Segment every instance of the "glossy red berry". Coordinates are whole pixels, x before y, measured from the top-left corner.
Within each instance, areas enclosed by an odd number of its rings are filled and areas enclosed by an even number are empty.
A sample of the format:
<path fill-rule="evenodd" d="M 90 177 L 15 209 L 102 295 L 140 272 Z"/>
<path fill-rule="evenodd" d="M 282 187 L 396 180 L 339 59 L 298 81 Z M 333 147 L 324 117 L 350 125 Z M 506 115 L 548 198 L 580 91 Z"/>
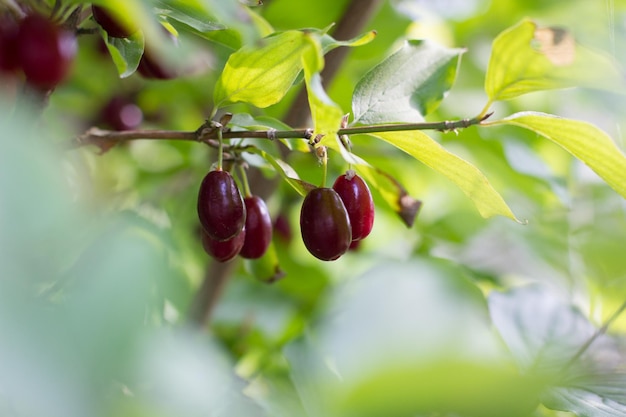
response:
<path fill-rule="evenodd" d="M 267 250 L 272 238 L 272 224 L 270 215 L 267 207 L 264 201 L 259 196 L 251 196 L 244 199 L 246 210 L 246 219 L 245 226 L 246 234 L 245 241 L 240 253 L 241 256 L 248 259 L 256 259 L 261 257 Z"/>
<path fill-rule="evenodd" d="M 119 19 L 117 19 L 112 11 L 104 7 L 92 5 L 92 14 L 94 19 L 110 37 L 124 38 L 128 37 L 137 31 L 137 27 L 131 25 L 120 23 Z"/>
<path fill-rule="evenodd" d="M 143 114 L 141 109 L 131 101 L 124 97 L 118 96 L 113 98 L 101 109 L 101 118 L 104 123 L 113 129 L 118 131 L 131 130 L 137 128 L 143 120 Z"/>
<path fill-rule="evenodd" d="M 244 228 L 243 230 L 232 238 L 224 241 L 218 241 L 213 239 L 203 230 L 201 231 L 202 235 L 202 244 L 204 251 L 219 262 L 226 262 L 237 256 L 242 248 L 246 237 L 246 232 Z"/>
<path fill-rule="evenodd" d="M 358 241 L 369 235 L 372 229 L 374 221 L 374 204 L 371 193 L 366 183 L 353 171 L 349 170 L 346 174 L 338 177 L 334 183 L 333 188 L 340 196 L 346 208 L 352 229 L 352 240 Z"/>
<path fill-rule="evenodd" d="M 316 188 L 309 192 L 304 201 L 301 210 L 300 224 L 303 241 L 310 253 L 319 259 L 328 261 L 337 259 L 347 251 L 352 240 L 350 221 L 344 205 L 338 194 L 332 188 Z"/>
<path fill-rule="evenodd" d="M 74 34 L 61 28 L 43 16 L 37 15 L 29 15 L 22 20 L 19 26 L 17 37 L 19 63 L 29 83 L 34 86 L 43 89 L 50 89 L 66 78 L 70 70 L 71 64 L 77 52 L 77 42 Z"/>
<path fill-rule="evenodd" d="M 243 199 L 232 176 L 228 171 L 216 170 L 208 173 L 203 180 L 200 186 L 197 205 L 197 210 L 200 222 L 204 229 L 211 238 L 218 241 L 224 241 L 232 238 L 241 232 L 245 224 L 246 218 L 246 211 Z"/>
<path fill-rule="evenodd" d="M 20 67 L 18 56 L 18 49 L 17 40 L 18 28 L 16 24 L 7 18 L 2 18 L 0 21 L 0 72 L 9 73 L 15 73 Z"/>

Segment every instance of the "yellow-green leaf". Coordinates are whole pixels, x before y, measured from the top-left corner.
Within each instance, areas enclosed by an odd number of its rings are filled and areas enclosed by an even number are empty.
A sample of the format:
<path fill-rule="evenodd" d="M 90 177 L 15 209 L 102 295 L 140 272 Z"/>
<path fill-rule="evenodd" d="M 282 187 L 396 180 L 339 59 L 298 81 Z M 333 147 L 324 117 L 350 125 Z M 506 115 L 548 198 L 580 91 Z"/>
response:
<path fill-rule="evenodd" d="M 525 20 L 501 33 L 494 41 L 485 81 L 485 89 L 490 101 L 505 100 L 536 91 L 577 86 L 591 87 L 613 91 L 624 91 L 624 83 L 621 74 L 614 61 L 609 57 L 582 47 L 576 44 L 572 35 L 562 28 L 540 28 L 531 20 Z"/>
<path fill-rule="evenodd" d="M 486 218 L 497 215 L 505 216 L 517 221 L 511 210 L 501 196 L 492 186 L 482 172 L 473 165 L 456 155 L 448 151 L 437 142 L 421 131 L 409 131 L 405 132 L 394 132 L 376 133 L 376 136 L 393 145 L 419 160 L 426 165 L 444 175 L 453 182 L 473 201 L 481 216 Z"/>
<path fill-rule="evenodd" d="M 586 164 L 602 178 L 608 184 L 626 199 L 626 157 L 607 134 L 596 126 L 587 122 L 562 118 L 554 115 L 536 112 L 521 112 L 510 116 L 505 119 L 488 124 L 508 124 L 523 127 L 549 139 L 559 145 Z"/>
<path fill-rule="evenodd" d="M 312 44 L 308 38 L 309 34 L 299 31 L 287 31 L 264 38 L 257 44 L 245 46 L 230 56 L 214 89 L 214 101 L 217 107 L 227 103 L 243 101 L 258 107 L 264 108 L 276 103 L 282 99 L 294 82 L 298 74 L 302 69 L 302 55 Z"/>
<path fill-rule="evenodd" d="M 306 51 L 303 55 L 304 76 L 307 89 L 308 100 L 314 125 L 314 130 L 315 134 L 321 134 L 325 135 L 322 144 L 327 145 L 326 141 L 334 143 L 336 137 L 335 132 L 339 129 L 343 113 L 340 107 L 331 100 L 328 96 L 322 85 L 319 73 L 323 67 L 324 63 L 320 45 L 316 41 L 314 46 Z"/>

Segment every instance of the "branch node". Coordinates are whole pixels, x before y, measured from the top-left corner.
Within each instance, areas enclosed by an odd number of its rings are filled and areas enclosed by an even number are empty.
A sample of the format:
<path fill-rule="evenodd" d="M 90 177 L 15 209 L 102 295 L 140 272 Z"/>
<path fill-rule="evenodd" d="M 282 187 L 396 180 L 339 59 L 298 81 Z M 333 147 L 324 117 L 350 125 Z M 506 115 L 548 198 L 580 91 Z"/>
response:
<path fill-rule="evenodd" d="M 313 129 L 309 128 L 308 127 L 305 131 L 304 136 L 303 136 L 305 139 L 310 140 L 312 138 L 313 134 Z"/>
<path fill-rule="evenodd" d="M 276 134 L 277 130 L 273 128 L 269 128 L 271 129 L 267 130 L 267 138 L 270 140 L 276 140 Z"/>

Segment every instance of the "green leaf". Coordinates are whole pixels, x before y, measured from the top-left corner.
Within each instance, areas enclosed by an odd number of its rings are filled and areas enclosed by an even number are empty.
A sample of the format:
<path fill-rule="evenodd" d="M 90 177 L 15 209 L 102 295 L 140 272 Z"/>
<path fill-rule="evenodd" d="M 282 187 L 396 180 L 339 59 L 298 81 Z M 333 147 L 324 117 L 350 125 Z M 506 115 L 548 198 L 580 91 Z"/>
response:
<path fill-rule="evenodd" d="M 624 83 L 620 72 L 615 63 L 611 58 L 576 45 L 572 35 L 560 28 L 538 28 L 536 24 L 529 20 L 524 20 L 518 24 L 504 31 L 494 40 L 485 82 L 485 91 L 491 101 L 510 99 L 530 92 L 576 86 L 594 87 L 611 91 L 624 91 Z"/>
<path fill-rule="evenodd" d="M 182 23 L 193 29 L 196 33 L 201 34 L 226 28 L 223 24 L 219 23 L 214 16 L 209 13 L 199 4 L 193 4 L 194 2 L 175 0 L 152 0 L 154 4 L 154 10 L 156 14 L 170 18 Z"/>
<path fill-rule="evenodd" d="M 306 196 L 311 189 L 315 188 L 315 186 L 300 179 L 294 169 L 285 162 L 260 149 L 253 147 L 249 147 L 246 151 L 260 156 L 265 159 L 286 182 L 297 192 L 302 196 Z"/>
<path fill-rule="evenodd" d="M 321 134 L 325 135 L 319 145 L 324 145 L 328 142 L 336 143 L 336 136 L 335 132 L 340 128 L 341 121 L 343 114 L 341 108 L 330 99 L 327 94 L 322 85 L 319 73 L 323 67 L 324 62 L 322 54 L 321 47 L 318 46 L 308 49 L 302 58 L 309 105 L 314 125 L 314 130 L 315 134 Z"/>
<path fill-rule="evenodd" d="M 105 31 L 100 30 L 110 54 L 121 78 L 125 78 L 133 74 L 136 70 L 138 66 L 144 50 L 144 38 L 142 32 L 138 31 L 127 38 L 122 38 L 108 37 Z"/>
<path fill-rule="evenodd" d="M 481 171 L 471 164 L 456 155 L 449 152 L 439 144 L 427 135 L 420 131 L 377 133 L 376 136 L 397 147 L 445 176 L 452 181 L 473 201 L 481 216 L 486 218 L 496 215 L 501 215 L 518 221 L 499 193 L 495 190 Z"/>
<path fill-rule="evenodd" d="M 369 31 L 352 39 L 345 41 L 340 41 L 336 40 L 331 36 L 327 34 L 323 34 L 321 37 L 321 42 L 324 53 L 326 53 L 338 47 L 356 47 L 364 45 L 370 43 L 377 35 L 376 31 Z"/>
<path fill-rule="evenodd" d="M 559 145 L 586 164 L 594 171 L 616 191 L 626 199 L 626 157 L 617 147 L 610 137 L 603 131 L 597 127 L 587 122 L 562 118 L 554 115 L 536 112 L 521 112 L 495 122 L 490 123 L 487 125 L 506 124 L 518 126 L 529 129 Z"/>
<path fill-rule="evenodd" d="M 410 40 L 399 50 L 370 71 L 360 80 L 355 89 L 352 101 L 354 123 L 363 124 L 375 124 L 391 122 L 423 122 L 423 116 L 434 110 L 443 99 L 455 80 L 463 49 L 452 49 L 443 47 L 428 41 Z"/>
<path fill-rule="evenodd" d="M 308 35 L 300 31 L 288 31 L 264 38 L 257 44 L 245 46 L 230 56 L 222 73 L 216 85 L 214 93 L 214 101 L 217 107 L 230 103 L 241 101 L 249 103 L 257 107 L 264 108 L 276 103 L 282 99 L 292 85 L 302 68 L 302 55 L 313 44 L 308 40 Z"/>

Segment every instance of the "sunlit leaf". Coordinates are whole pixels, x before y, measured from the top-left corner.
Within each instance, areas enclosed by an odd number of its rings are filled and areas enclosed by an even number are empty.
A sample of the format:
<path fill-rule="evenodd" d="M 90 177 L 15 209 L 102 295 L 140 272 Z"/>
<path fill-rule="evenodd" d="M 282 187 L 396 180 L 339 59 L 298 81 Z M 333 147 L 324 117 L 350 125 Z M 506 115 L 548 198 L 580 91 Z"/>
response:
<path fill-rule="evenodd" d="M 325 145 L 328 142 L 335 142 L 336 135 L 335 132 L 339 129 L 343 114 L 341 108 L 330 99 L 327 94 L 322 85 L 319 73 L 323 68 L 324 62 L 320 47 L 315 47 L 308 50 L 303 56 L 303 65 L 309 105 L 314 123 L 314 133 L 324 135 L 321 144 Z"/>
<path fill-rule="evenodd" d="M 230 56 L 222 73 L 216 85 L 214 93 L 214 101 L 217 106 L 240 101 L 246 102 L 261 108 L 267 107 L 280 101 L 285 95 L 302 69 L 302 54 L 313 45 L 302 31 L 286 31 L 260 40 L 258 44 L 245 46 Z"/>
<path fill-rule="evenodd" d="M 559 28 L 538 28 L 536 24 L 528 19 L 523 21 L 501 33 L 494 41 L 485 81 L 485 90 L 491 101 L 504 100 L 535 91 L 576 86 L 594 87 L 611 91 L 625 91 L 623 78 L 614 61 L 608 57 L 577 45 L 569 32 Z"/>
<path fill-rule="evenodd" d="M 421 131 L 411 131 L 407 132 L 394 132 L 376 133 L 376 136 L 397 147 L 448 178 L 458 186 L 474 203 L 480 214 L 486 218 L 496 215 L 500 215 L 517 220 L 511 210 L 501 196 L 493 187 L 485 176 L 473 165 L 454 154 L 449 152 L 438 143 Z"/>
<path fill-rule="evenodd" d="M 136 70 L 138 66 L 144 50 L 144 38 L 140 30 L 129 37 L 125 38 L 108 37 L 104 31 L 101 31 L 105 40 L 107 48 L 109 52 L 121 78 L 125 78 L 133 74 Z"/>
<path fill-rule="evenodd" d="M 352 39 L 345 41 L 336 40 L 331 36 L 325 33 L 321 38 L 321 42 L 324 53 L 326 53 L 338 47 L 356 47 L 364 45 L 370 42 L 375 39 L 376 35 L 376 31 L 369 31 Z"/>
<path fill-rule="evenodd" d="M 439 104 L 454 83 L 461 55 L 465 50 L 446 48 L 426 40 L 410 40 L 399 50 L 370 71 L 360 80 L 355 89 L 352 101 L 354 123 L 365 124 L 376 124 L 390 122 L 423 122 L 423 116 L 434 110 Z"/>
<path fill-rule="evenodd" d="M 553 115 L 536 112 L 521 112 L 490 124 L 508 124 L 523 127 L 549 139 L 559 145 L 586 164 L 594 171 L 616 191 L 626 199 L 626 156 L 620 151 L 612 140 L 604 131 L 589 123 L 582 121 L 563 118 Z"/>

